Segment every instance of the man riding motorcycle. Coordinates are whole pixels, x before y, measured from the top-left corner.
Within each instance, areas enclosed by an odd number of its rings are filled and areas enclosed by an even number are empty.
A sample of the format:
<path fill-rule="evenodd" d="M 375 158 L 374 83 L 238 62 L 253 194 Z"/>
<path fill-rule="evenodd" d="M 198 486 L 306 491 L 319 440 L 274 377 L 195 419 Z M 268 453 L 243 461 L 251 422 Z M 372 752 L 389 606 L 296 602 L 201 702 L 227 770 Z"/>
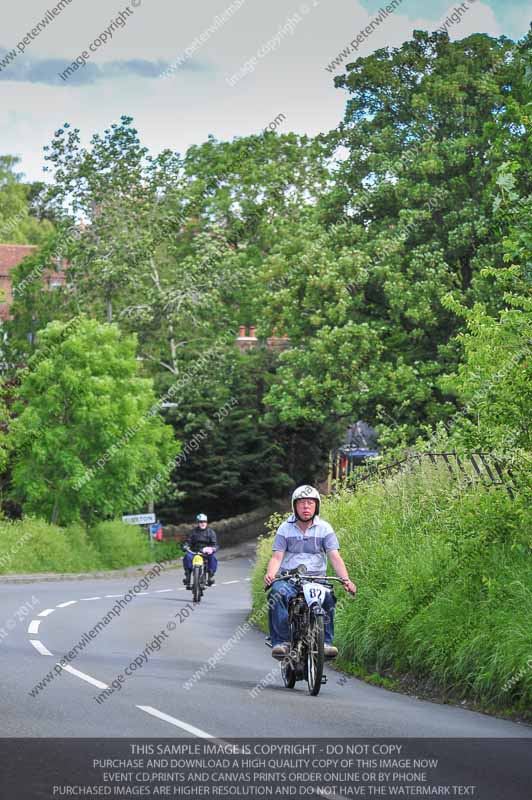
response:
<path fill-rule="evenodd" d="M 278 571 L 294 569 L 300 564 L 305 564 L 309 575 L 326 575 L 328 557 L 338 577 L 342 579 L 344 588 L 353 595 L 357 592 L 356 586 L 349 578 L 345 564 L 339 553 L 339 543 L 332 526 L 318 516 L 320 508 L 320 493 L 310 485 L 304 485 L 297 488 L 292 495 L 292 506 L 293 514 L 279 526 L 272 547 L 273 554 L 268 564 L 264 582 L 265 587 L 270 587 Z M 272 656 L 276 658 L 289 654 L 288 600 L 298 592 L 289 581 L 277 580 L 270 593 L 269 616 L 269 624 L 272 647 Z M 331 592 L 327 592 L 323 604 L 323 608 L 326 614 L 324 643 L 324 655 L 328 658 L 334 658 L 338 653 L 337 648 L 332 644 L 334 635 L 334 609 L 336 600 Z"/>
<path fill-rule="evenodd" d="M 192 559 L 195 552 L 201 552 L 207 556 L 208 585 L 211 586 L 215 583 L 214 575 L 217 569 L 217 560 L 214 554 L 218 548 L 216 532 L 208 526 L 208 519 L 205 514 L 201 513 L 196 516 L 197 525 L 186 537 L 183 545 L 189 547 L 193 552 L 187 551 L 183 559 L 183 564 L 185 575 L 183 582 L 187 589 L 191 589 Z"/>

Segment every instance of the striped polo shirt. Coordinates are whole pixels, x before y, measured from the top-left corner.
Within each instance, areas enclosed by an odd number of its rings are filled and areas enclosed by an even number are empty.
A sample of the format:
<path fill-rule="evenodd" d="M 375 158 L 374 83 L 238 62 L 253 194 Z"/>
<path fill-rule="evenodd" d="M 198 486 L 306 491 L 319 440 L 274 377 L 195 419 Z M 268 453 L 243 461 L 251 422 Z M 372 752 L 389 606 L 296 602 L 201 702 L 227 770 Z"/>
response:
<path fill-rule="evenodd" d="M 332 550 L 339 550 L 339 543 L 336 535 L 331 525 L 316 515 L 311 525 L 304 534 L 296 524 L 297 518 L 292 514 L 287 520 L 280 525 L 274 538 L 272 552 L 284 552 L 284 556 L 280 566 L 280 570 L 290 570 L 295 568 L 300 564 L 305 564 L 309 573 L 317 575 L 326 573 L 327 565 L 327 551 Z"/>

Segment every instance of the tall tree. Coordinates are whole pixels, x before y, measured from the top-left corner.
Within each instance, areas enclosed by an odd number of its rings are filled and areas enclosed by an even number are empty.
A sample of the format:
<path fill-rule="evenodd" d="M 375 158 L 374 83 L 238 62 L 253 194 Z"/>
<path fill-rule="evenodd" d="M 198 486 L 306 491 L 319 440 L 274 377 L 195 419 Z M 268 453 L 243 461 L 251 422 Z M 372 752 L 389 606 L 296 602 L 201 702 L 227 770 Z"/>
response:
<path fill-rule="evenodd" d="M 20 158 L 12 156 L 5 155 L 0 157 L 0 243 L 33 244 L 39 244 L 44 241 L 54 228 L 49 220 L 41 220 L 33 205 L 34 190 L 33 185 L 23 182 L 23 174 L 16 171 Z"/>
<path fill-rule="evenodd" d="M 461 351 L 454 337 L 464 322 L 442 298 L 451 290 L 459 303 L 485 302 L 490 313 L 495 313 L 499 303 L 483 267 L 503 268 L 500 222 L 493 211 L 493 187 L 504 153 L 526 151 L 523 123 L 524 73 L 521 56 L 512 41 L 479 34 L 451 43 L 446 34 L 416 31 L 412 40 L 395 49 L 383 49 L 348 66 L 348 73 L 335 81 L 349 93 L 345 121 L 330 137 L 331 149 L 347 148 L 347 157 L 338 163 L 335 185 L 314 210 L 302 213 L 298 225 L 280 223 L 272 252 L 263 265 L 263 277 L 273 290 L 263 302 L 264 327 L 275 325 L 289 334 L 294 349 L 284 354 L 269 399 L 282 419 L 291 421 L 362 418 L 380 421 L 381 444 L 396 446 L 413 442 L 423 422 L 433 423 L 452 414 L 454 402 L 440 380 L 458 361 Z"/>
<path fill-rule="evenodd" d="M 279 496 L 292 481 L 286 470 L 284 448 L 276 426 L 268 423 L 265 413 L 264 396 L 274 362 L 274 355 L 264 347 L 240 354 L 233 344 L 225 352 L 211 362 L 207 368 L 187 385 L 184 399 L 172 415 L 180 440 L 192 443 L 185 457 L 180 458 L 174 477 L 175 483 L 185 494 L 180 504 L 180 510 L 191 514 L 198 505 L 219 518 L 246 511 L 258 506 L 269 498 Z"/>
<path fill-rule="evenodd" d="M 122 337 L 117 327 L 78 317 L 67 323 L 51 322 L 41 334 L 38 348 L 21 383 L 18 394 L 17 418 L 12 421 L 9 436 L 14 455 L 13 478 L 13 495 L 22 505 L 25 512 L 47 516 L 51 521 L 63 524 L 80 518 L 88 522 L 113 517 L 135 508 L 137 495 L 153 476 L 161 473 L 157 491 L 163 490 L 178 449 L 172 429 L 164 424 L 160 416 L 151 412 L 156 403 L 151 380 L 139 376 L 135 337 Z"/>
<path fill-rule="evenodd" d="M 204 309 L 208 305 L 210 314 L 221 314 L 219 299 L 230 283 L 230 276 L 224 273 L 224 256 L 231 252 L 224 233 L 212 223 L 203 230 L 195 225 L 196 213 L 188 197 L 182 162 L 179 155 L 166 151 L 153 158 L 141 143 L 129 117 L 122 117 L 121 122 L 92 137 L 90 150 L 81 147 L 79 131 L 66 125 L 56 133 L 47 157 L 54 171 L 54 181 L 49 192 L 49 204 L 52 210 L 67 212 L 71 225 L 77 218 L 81 224 L 78 236 L 70 243 L 68 279 L 76 298 L 91 306 L 96 315 L 119 321 L 122 328 L 139 334 L 141 357 L 177 377 L 180 371 L 180 348 L 197 338 L 204 341 Z"/>

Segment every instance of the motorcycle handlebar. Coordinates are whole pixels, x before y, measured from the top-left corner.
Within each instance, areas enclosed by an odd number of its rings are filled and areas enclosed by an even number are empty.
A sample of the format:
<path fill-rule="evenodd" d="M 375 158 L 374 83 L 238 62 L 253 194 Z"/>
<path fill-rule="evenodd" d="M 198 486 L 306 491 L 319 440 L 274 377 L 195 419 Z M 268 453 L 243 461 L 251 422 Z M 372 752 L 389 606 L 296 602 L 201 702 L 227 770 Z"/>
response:
<path fill-rule="evenodd" d="M 322 582 L 337 581 L 344 584 L 345 580 L 335 576 L 315 576 L 302 574 L 297 569 L 293 570 L 290 570 L 277 576 L 268 587 L 264 587 L 264 591 L 269 591 L 272 587 L 274 583 L 280 580 L 286 580 L 290 579 L 294 580 L 304 580 L 312 582 Z"/>

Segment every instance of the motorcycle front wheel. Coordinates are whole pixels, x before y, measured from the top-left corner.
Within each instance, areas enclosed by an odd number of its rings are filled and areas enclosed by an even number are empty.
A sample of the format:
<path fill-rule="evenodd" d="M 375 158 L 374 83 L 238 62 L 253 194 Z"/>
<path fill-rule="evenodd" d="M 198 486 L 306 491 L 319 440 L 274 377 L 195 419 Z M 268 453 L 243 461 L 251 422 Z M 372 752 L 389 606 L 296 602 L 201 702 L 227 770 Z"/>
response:
<path fill-rule="evenodd" d="M 192 592 L 193 596 L 193 603 L 199 603 L 201 599 L 202 594 L 201 581 L 201 567 L 194 567 L 193 574 Z"/>
<path fill-rule="evenodd" d="M 307 663 L 307 681 L 309 694 L 313 696 L 317 696 L 320 690 L 322 681 L 324 661 L 324 623 L 323 616 L 311 614 L 310 618 L 308 634 Z"/>

